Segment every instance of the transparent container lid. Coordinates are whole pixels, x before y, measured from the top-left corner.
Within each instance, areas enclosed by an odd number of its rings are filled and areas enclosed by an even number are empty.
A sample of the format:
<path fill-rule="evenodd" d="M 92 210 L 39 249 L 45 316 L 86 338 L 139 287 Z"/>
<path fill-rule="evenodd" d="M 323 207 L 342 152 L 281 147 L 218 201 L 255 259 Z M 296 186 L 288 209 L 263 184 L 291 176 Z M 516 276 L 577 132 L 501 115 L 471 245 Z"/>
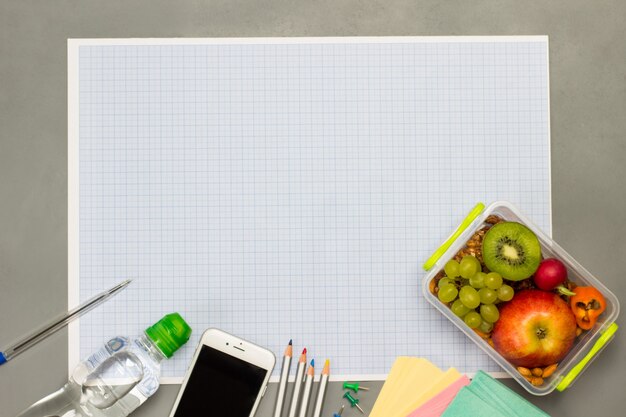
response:
<path fill-rule="evenodd" d="M 551 238 L 545 234 L 509 202 L 497 201 L 486 207 L 481 202 L 474 208 L 461 224 L 432 255 L 423 266 L 429 271 L 422 282 L 422 291 L 425 298 L 503 368 L 512 377 L 532 395 L 546 395 L 555 390 L 563 391 L 572 384 L 575 380 L 589 365 L 613 337 L 618 327 L 615 322 L 619 314 L 619 302 L 616 296 L 588 271 L 575 260 Z M 474 233 L 486 225 L 485 220 L 491 215 L 496 215 L 507 221 L 515 221 L 525 225 L 534 232 L 539 240 L 543 258 L 559 258 L 565 265 L 568 271 L 568 279 L 580 286 L 592 286 L 599 290 L 606 299 L 606 309 L 599 317 L 593 328 L 576 338 L 574 344 L 566 356 L 560 361 L 556 371 L 539 386 L 533 385 L 520 374 L 514 365 L 509 362 L 493 348 L 486 341 L 470 328 L 430 291 L 430 282 L 443 270 L 443 266 L 463 248 Z"/>

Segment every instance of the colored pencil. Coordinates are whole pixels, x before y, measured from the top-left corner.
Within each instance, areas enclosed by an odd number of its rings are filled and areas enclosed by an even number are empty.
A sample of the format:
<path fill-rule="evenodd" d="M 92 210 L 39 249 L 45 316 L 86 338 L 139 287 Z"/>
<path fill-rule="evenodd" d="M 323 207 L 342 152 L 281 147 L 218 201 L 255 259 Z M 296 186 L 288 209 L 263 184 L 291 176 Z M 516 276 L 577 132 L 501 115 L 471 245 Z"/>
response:
<path fill-rule="evenodd" d="M 276 402 L 273 417 L 281 417 L 282 412 L 286 395 L 285 395 L 291 363 L 293 347 L 292 344 L 292 340 L 290 340 L 288 345 L 284 352 L 284 356 L 276 399 Z"/>
<path fill-rule="evenodd" d="M 303 391 L 302 400 L 300 407 L 300 411 L 297 417 L 306 417 L 308 407 L 312 390 L 312 386 L 314 378 L 314 360 L 312 360 L 308 369 Z"/>
<path fill-rule="evenodd" d="M 307 351 L 305 347 L 300 356 L 298 364 L 292 397 L 290 406 L 289 408 L 288 417 L 296 417 L 300 400 L 300 395 L 302 391 L 302 385 L 304 381 L 305 376 L 306 364 L 306 355 Z"/>
<path fill-rule="evenodd" d="M 322 409 L 327 387 L 329 378 L 330 368 L 330 363 L 328 359 L 327 359 L 321 374 L 320 382 L 314 408 L 313 417 L 321 417 Z"/>

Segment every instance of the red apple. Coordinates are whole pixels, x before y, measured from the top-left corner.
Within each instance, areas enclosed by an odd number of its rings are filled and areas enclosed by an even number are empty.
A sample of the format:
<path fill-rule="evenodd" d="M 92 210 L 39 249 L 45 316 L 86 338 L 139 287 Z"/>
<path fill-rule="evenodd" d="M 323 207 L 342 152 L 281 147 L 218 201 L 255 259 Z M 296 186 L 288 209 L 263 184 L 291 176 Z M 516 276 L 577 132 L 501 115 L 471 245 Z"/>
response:
<path fill-rule="evenodd" d="M 495 350 L 514 365 L 530 368 L 547 366 L 559 362 L 570 350 L 576 336 L 576 319 L 567 303 L 554 293 L 537 290 L 524 290 L 515 294 L 514 298 L 500 308 L 500 317 L 493 330 L 492 339 Z"/>
<path fill-rule="evenodd" d="M 549 258 L 542 261 L 534 275 L 533 280 L 538 288 L 545 291 L 550 291 L 566 281 L 567 279 L 567 270 L 564 264 L 559 259 Z"/>

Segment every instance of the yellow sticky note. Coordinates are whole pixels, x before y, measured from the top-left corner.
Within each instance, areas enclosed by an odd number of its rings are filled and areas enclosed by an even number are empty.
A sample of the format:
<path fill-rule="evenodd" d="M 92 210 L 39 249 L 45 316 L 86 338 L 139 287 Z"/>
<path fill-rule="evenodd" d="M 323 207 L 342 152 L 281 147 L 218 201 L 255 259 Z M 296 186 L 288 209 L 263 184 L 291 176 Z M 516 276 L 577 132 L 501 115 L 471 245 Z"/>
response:
<path fill-rule="evenodd" d="M 428 361 L 422 358 L 410 358 L 400 357 L 394 364 L 383 387 L 370 415 L 370 417 L 406 417 L 401 414 L 414 400 L 420 396 L 432 386 L 433 382 L 439 380 L 444 373 L 434 365 Z"/>
<path fill-rule="evenodd" d="M 400 381 L 401 376 L 408 368 L 407 364 L 416 358 L 406 357 L 398 357 L 395 361 L 382 388 L 371 413 L 370 412 L 370 417 L 374 417 L 378 416 L 381 417 L 385 416 L 385 407 L 389 404 L 387 399 L 391 397 L 395 391 L 397 385 Z"/>
<path fill-rule="evenodd" d="M 402 411 L 399 415 L 405 417 L 427 401 L 442 391 L 461 377 L 461 375 L 455 368 L 450 368 L 445 372 L 436 380 L 431 381 L 431 385 L 419 395 L 411 397 L 411 395 L 407 396 L 408 401 Z"/>

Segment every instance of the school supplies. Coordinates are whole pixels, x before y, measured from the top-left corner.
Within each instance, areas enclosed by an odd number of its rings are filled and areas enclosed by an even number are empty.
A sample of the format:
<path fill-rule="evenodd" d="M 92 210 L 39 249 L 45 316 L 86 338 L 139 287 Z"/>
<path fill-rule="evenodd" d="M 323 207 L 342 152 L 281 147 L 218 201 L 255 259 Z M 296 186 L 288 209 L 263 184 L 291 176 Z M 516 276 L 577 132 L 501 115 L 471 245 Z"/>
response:
<path fill-rule="evenodd" d="M 342 414 L 345 407 L 344 406 L 343 404 L 340 409 L 339 408 L 338 412 L 333 414 L 333 417 L 341 417 Z"/>
<path fill-rule="evenodd" d="M 428 400 L 408 415 L 406 417 L 440 417 L 441 415 L 446 409 L 450 403 L 455 397 L 462 387 L 467 385 L 471 382 L 464 374 L 450 385 Z"/>
<path fill-rule="evenodd" d="M 321 413 L 328 383 L 330 368 L 330 361 L 327 359 L 323 368 L 319 384 L 318 393 L 316 399 L 313 413 L 313 417 L 321 417 Z"/>
<path fill-rule="evenodd" d="M 467 344 L 458 342 L 458 332 L 438 331 L 434 347 L 432 330 L 451 327 L 427 303 L 417 302 L 413 289 L 423 273 L 415 271 L 415 259 L 424 259 L 461 213 L 454 209 L 479 196 L 489 200 L 504 195 L 517 202 L 542 229 L 550 230 L 550 171 L 548 38 L 518 37 L 409 37 L 234 39 L 125 39 L 70 40 L 68 45 L 69 229 L 70 300 L 108 278 L 102 261 L 133 271 L 147 289 L 118 313 L 122 317 L 145 317 L 156 305 L 173 309 L 173 299 L 185 306 L 199 328 L 237 326 L 237 334 L 268 347 L 279 357 L 294 328 L 310 350 L 333 358 L 333 376 L 339 379 L 383 379 L 396 355 L 419 351 L 468 371 L 501 369 L 487 354 L 466 355 Z M 102 315 L 90 315 L 73 329 L 69 363 L 77 363 L 80 351 L 93 351 L 105 336 Z M 193 353 L 188 349 L 164 367 L 164 377 L 182 377 Z M 350 333 L 350 344 L 335 342 L 345 337 L 345 312 L 349 312 L 351 328 L 368 330 Z M 368 355 L 353 355 L 350 346 L 369 346 Z M 302 320 L 301 311 L 317 320 Z M 135 319 L 120 326 L 139 326 Z"/>
<path fill-rule="evenodd" d="M 132 280 L 128 279 L 111 288 L 97 295 L 75 308 L 49 322 L 40 328 L 23 337 L 17 342 L 8 348 L 0 352 L 0 365 L 8 361 L 46 338 L 62 328 L 75 319 L 90 311 L 118 293 L 128 286 Z"/>
<path fill-rule="evenodd" d="M 293 392 L 288 414 L 288 417 L 296 417 L 300 400 L 300 395 L 302 391 L 302 386 L 304 382 L 306 366 L 306 355 L 308 349 L 304 348 L 300 356 L 297 368 Z"/>
<path fill-rule="evenodd" d="M 351 407 L 355 407 L 363 414 L 365 414 L 363 409 L 358 405 L 360 401 L 360 400 L 352 396 L 349 391 L 346 391 L 343 396 L 343 398 L 347 399 L 351 406 Z"/>
<path fill-rule="evenodd" d="M 302 401 L 300 406 L 300 410 L 298 416 L 301 417 L 306 417 L 308 407 L 311 394 L 313 381 L 314 377 L 314 360 L 312 360 L 308 369 L 303 392 Z"/>
<path fill-rule="evenodd" d="M 444 372 L 424 358 L 398 357 L 394 364 L 369 417 L 458 417 L 462 416 L 483 417 L 549 417 L 549 416 L 482 371 L 478 372 L 472 381 L 452 367 Z"/>
<path fill-rule="evenodd" d="M 475 395 L 469 401 L 471 405 L 465 404 L 464 399 L 470 396 L 455 397 L 450 406 L 458 402 L 459 409 L 462 410 L 467 407 L 477 404 L 476 398 L 495 409 L 503 415 L 509 417 L 548 417 L 550 416 L 507 387 L 484 372 L 479 371 L 468 386 L 463 388 Z M 452 417 L 470 415 L 467 412 L 458 414 L 452 411 L 457 409 L 453 407 L 450 412 L 448 407 L 441 417 Z"/>
<path fill-rule="evenodd" d="M 458 379 L 462 375 L 452 368 L 445 372 L 441 370 L 426 359 L 410 357 L 399 357 L 393 365 L 388 377 L 372 410 L 370 417 L 404 417 L 427 400 L 435 395 L 433 387 L 443 387 L 449 385 L 454 379 Z"/>
<path fill-rule="evenodd" d="M 282 412 L 285 399 L 285 395 L 291 363 L 293 350 L 292 340 L 290 340 L 285 350 L 284 355 L 277 395 L 276 398 L 276 402 L 273 417 L 281 417 Z"/>
<path fill-rule="evenodd" d="M 343 385 L 343 389 L 347 389 L 351 390 L 356 393 L 360 390 L 369 391 L 369 388 L 362 386 L 360 386 L 358 382 L 352 383 L 348 382 L 344 382 Z"/>

